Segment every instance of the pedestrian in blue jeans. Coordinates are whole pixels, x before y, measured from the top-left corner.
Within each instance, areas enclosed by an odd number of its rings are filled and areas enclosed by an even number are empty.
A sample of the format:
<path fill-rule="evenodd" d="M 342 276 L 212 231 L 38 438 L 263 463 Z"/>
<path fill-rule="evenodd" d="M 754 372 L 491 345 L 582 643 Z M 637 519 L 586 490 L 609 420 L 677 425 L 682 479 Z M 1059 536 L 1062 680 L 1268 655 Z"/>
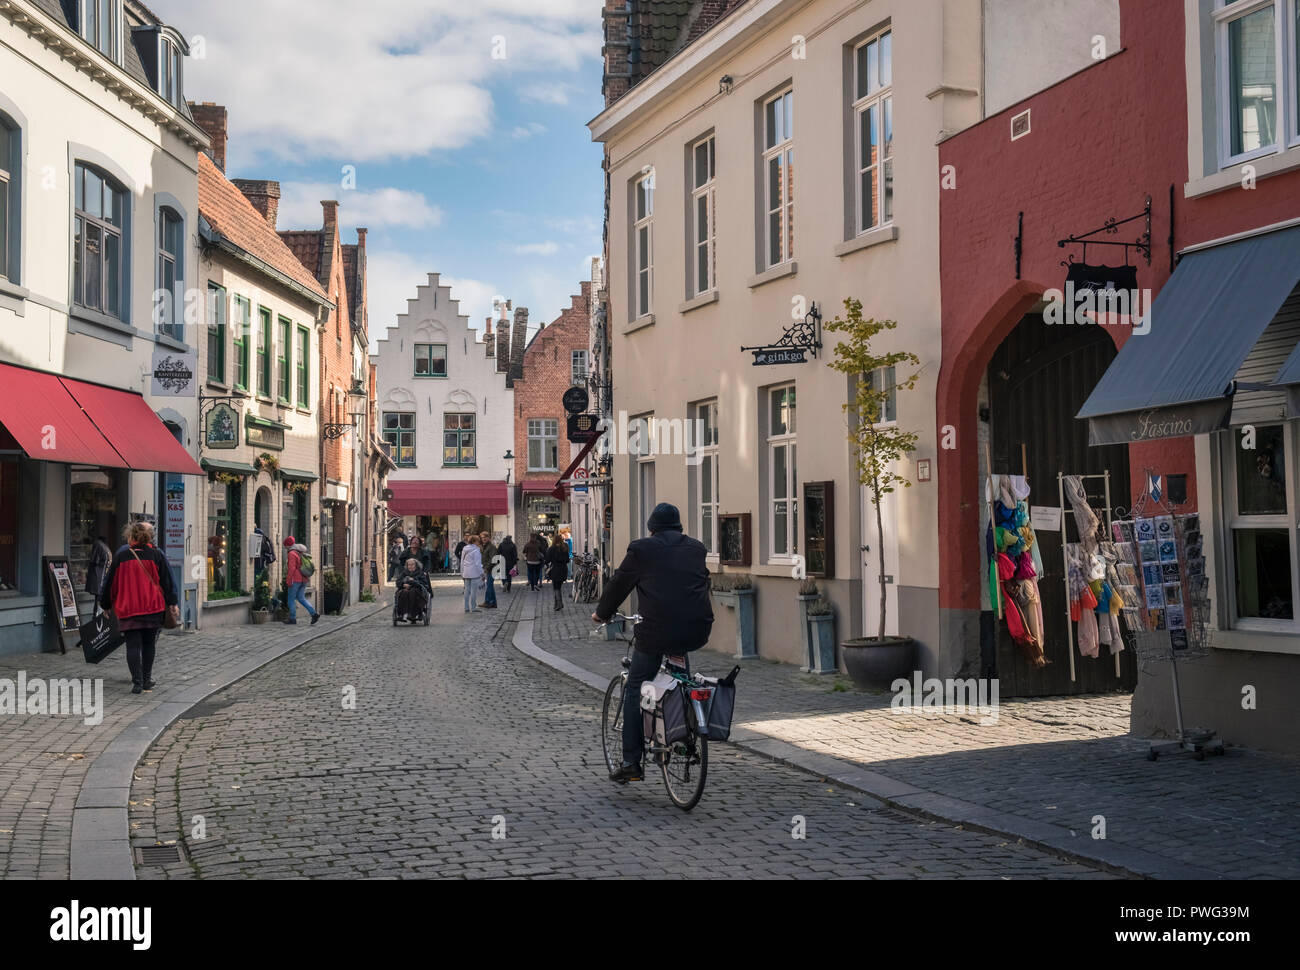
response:
<path fill-rule="evenodd" d="M 287 604 L 289 617 L 285 624 L 296 624 L 297 603 L 301 602 L 312 618 L 312 625 L 319 620 L 319 613 L 315 611 L 304 595 L 306 579 L 301 572 L 302 556 L 307 553 L 306 547 L 296 541 L 292 535 L 284 539 L 284 546 L 289 550 L 286 559 L 287 572 L 286 579 L 288 589 Z"/>
<path fill-rule="evenodd" d="M 464 605 L 466 613 L 481 612 L 476 600 L 477 589 L 482 580 L 483 572 L 481 556 L 481 552 L 478 546 L 478 536 L 470 535 L 460 557 L 460 573 L 464 583 Z"/>
<path fill-rule="evenodd" d="M 482 606 L 488 609 L 498 609 L 495 587 L 494 561 L 497 557 L 498 549 L 492 541 L 489 533 L 485 531 L 480 534 L 480 549 L 486 589 Z"/>

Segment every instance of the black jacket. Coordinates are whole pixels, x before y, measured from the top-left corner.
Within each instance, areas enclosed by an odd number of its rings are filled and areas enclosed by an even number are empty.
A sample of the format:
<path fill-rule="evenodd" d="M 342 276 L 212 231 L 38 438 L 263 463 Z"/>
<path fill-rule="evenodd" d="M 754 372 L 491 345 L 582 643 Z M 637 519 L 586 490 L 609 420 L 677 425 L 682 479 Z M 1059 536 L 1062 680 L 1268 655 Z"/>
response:
<path fill-rule="evenodd" d="M 643 619 L 636 629 L 635 649 L 649 653 L 678 653 L 699 648 L 708 642 L 714 617 L 710 597 L 709 574 L 705 563 L 706 549 L 702 543 L 677 531 L 668 531 L 631 542 L 623 561 L 607 585 L 595 611 L 602 620 L 607 620 L 634 589 L 638 592 L 638 610 Z"/>
<path fill-rule="evenodd" d="M 518 550 L 510 536 L 506 536 L 498 547 L 498 553 L 504 557 L 504 564 L 508 575 L 510 570 L 515 568 L 518 562 Z"/>
<path fill-rule="evenodd" d="M 420 567 L 413 575 L 407 572 L 403 563 L 401 572 L 395 578 L 395 584 L 398 590 L 409 583 L 423 588 L 428 596 L 432 596 L 431 582 L 428 573 Z"/>
<path fill-rule="evenodd" d="M 544 561 L 547 565 L 547 578 L 553 583 L 561 583 L 567 579 L 567 565 L 570 558 L 567 545 L 561 544 L 557 546 L 553 545 L 547 548 Z"/>
<path fill-rule="evenodd" d="M 428 572 L 431 566 L 428 550 L 422 547 L 417 552 L 409 548 L 404 551 L 399 558 L 398 565 L 401 572 L 405 571 L 405 561 L 414 557 L 422 570 Z"/>

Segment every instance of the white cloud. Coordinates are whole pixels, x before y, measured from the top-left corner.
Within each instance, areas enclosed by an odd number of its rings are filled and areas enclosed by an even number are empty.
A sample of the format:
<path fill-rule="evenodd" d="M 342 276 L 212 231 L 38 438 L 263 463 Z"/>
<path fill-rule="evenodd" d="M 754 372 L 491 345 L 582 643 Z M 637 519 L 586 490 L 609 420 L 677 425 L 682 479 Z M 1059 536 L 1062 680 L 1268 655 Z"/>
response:
<path fill-rule="evenodd" d="M 526 125 L 517 125 L 511 131 L 511 137 L 518 140 L 526 139 L 538 135 L 545 133 L 547 130 L 546 126 L 536 122 L 531 122 Z"/>
<path fill-rule="evenodd" d="M 269 156 L 287 160 L 321 156 L 352 162 L 418 157 L 460 148 L 493 134 L 493 89 L 507 84 L 521 96 L 564 104 L 563 75 L 600 56 L 600 5 L 598 0 L 478 0 L 472 5 L 455 0 L 371 0 L 362 7 L 349 0 L 315 0 L 306 15 L 301 0 L 225 0 L 220 4 L 195 4 L 181 0 L 150 0 L 162 17 L 189 37 L 203 36 L 203 56 L 187 60 L 187 95 L 194 99 L 225 104 L 230 110 L 230 167 Z M 495 38 L 505 39 L 505 59 L 492 58 Z"/>
<path fill-rule="evenodd" d="M 547 241 L 546 242 L 517 245 L 514 248 L 514 253 L 522 255 L 553 255 L 558 251 L 559 247 L 554 241 Z"/>
<path fill-rule="evenodd" d="M 321 200 L 334 200 L 340 202 L 339 219 L 348 226 L 363 226 L 373 230 L 390 227 L 425 228 L 441 225 L 444 215 L 442 209 L 429 203 L 423 193 L 388 187 L 371 190 L 344 189 L 338 183 L 320 182 L 284 182 L 282 186 L 282 196 L 278 212 L 278 224 L 284 227 L 315 227 L 321 224 L 322 217 Z"/>

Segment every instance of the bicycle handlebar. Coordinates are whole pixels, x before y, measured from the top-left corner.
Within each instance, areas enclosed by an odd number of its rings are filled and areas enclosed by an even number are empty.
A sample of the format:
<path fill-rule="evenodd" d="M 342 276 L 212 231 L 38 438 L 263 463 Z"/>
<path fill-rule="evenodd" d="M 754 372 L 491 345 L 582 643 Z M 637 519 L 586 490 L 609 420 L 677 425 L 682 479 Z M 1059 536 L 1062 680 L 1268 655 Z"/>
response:
<path fill-rule="evenodd" d="M 640 614 L 636 614 L 628 615 L 616 612 L 611 616 L 610 620 L 600 625 L 606 626 L 615 619 L 626 621 L 630 621 L 634 626 L 642 622 L 642 618 Z"/>

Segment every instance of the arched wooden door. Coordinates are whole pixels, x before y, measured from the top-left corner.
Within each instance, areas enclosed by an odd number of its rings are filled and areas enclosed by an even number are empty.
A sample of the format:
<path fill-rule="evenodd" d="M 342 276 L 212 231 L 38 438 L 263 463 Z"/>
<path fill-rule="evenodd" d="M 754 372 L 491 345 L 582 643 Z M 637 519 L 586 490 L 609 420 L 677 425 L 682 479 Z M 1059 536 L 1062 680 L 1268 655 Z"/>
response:
<path fill-rule="evenodd" d="M 1088 447 L 1087 423 L 1074 417 L 1116 354 L 1112 338 L 1101 326 L 1047 325 L 1040 314 L 1027 315 L 994 353 L 988 372 L 990 402 L 991 458 L 994 472 L 1020 474 L 1023 460 L 1031 489 L 1029 505 L 1058 506 L 1058 473 L 1083 475 L 1110 472 L 1111 505 L 1128 507 L 1129 458 L 1127 445 Z M 1001 696 L 1047 696 L 1134 688 L 1137 668 L 1131 650 L 1121 652 L 1120 677 L 1105 645 L 1098 659 L 1082 658 L 1074 646 L 1076 679 L 1070 680 L 1068 617 L 1061 532 L 1037 532 L 1044 569 L 1039 585 L 1044 615 L 1044 646 L 1049 665 L 1042 669 L 1029 666 L 1007 632 L 1005 622 L 998 621 L 997 671 Z M 1104 504 L 1102 481 L 1087 482 L 1090 499 L 1100 515 Z"/>

